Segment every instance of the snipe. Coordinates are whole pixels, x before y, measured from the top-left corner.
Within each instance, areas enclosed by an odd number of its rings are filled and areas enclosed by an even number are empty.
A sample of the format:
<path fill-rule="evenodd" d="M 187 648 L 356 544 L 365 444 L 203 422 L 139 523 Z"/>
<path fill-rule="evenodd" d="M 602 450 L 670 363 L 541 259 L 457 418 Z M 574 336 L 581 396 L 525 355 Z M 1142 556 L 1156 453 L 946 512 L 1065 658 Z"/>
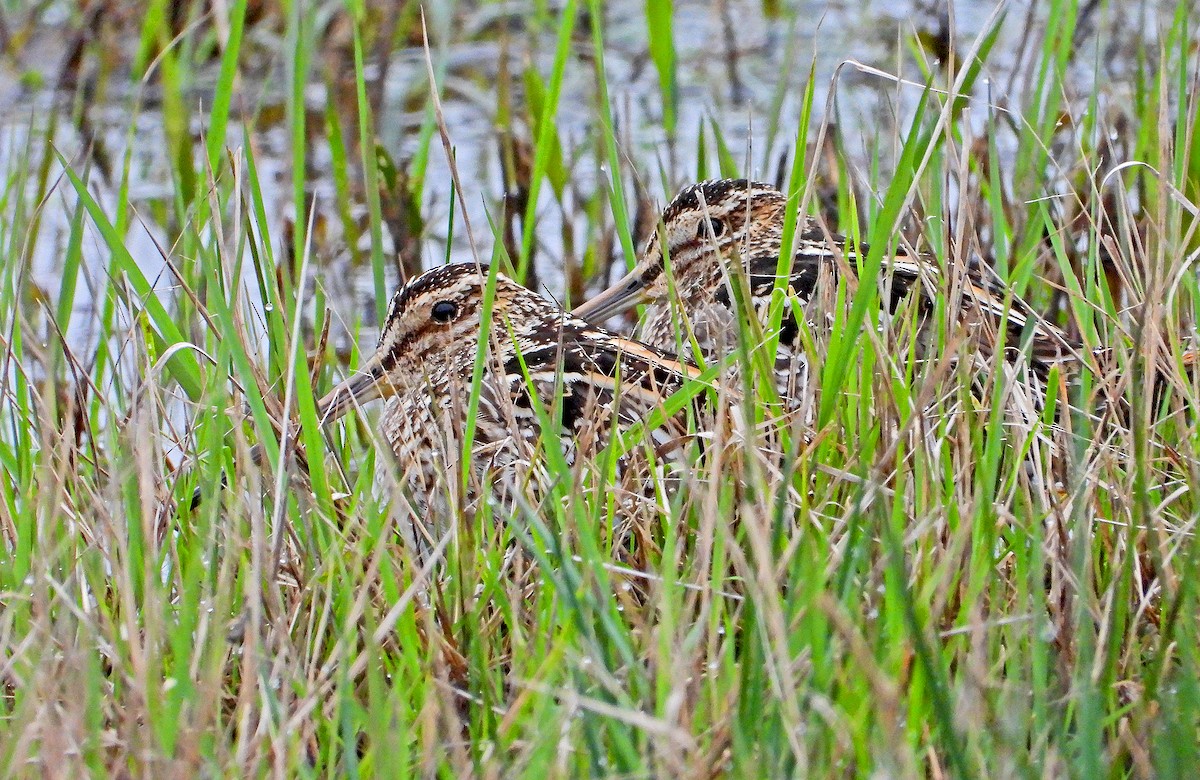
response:
<path fill-rule="evenodd" d="M 786 197 L 770 184 L 729 179 L 708 181 L 685 188 L 665 209 L 660 227 L 651 238 L 638 264 L 622 279 L 573 311 L 577 316 L 600 323 L 641 303 L 648 306 L 639 336 L 649 344 L 675 352 L 682 322 L 687 321 L 699 347 L 710 357 L 728 353 L 738 328 L 732 294 L 733 271 L 743 270 L 754 309 L 764 326 L 782 244 Z M 1025 351 L 1035 372 L 1044 377 L 1051 364 L 1080 357 L 1079 344 L 1004 289 L 990 270 L 973 263 L 958 281 L 958 308 L 954 318 L 986 354 L 997 345 L 1001 328 L 1007 329 L 1004 342 L 1008 355 L 1016 356 L 1028 328 L 1029 348 Z M 806 218 L 798 225 L 795 251 L 784 287 L 807 309 L 820 294 L 834 289 L 842 269 L 857 272 L 856 251 L 866 257 L 867 246 L 850 247 L 842 236 L 827 233 L 814 219 Z M 937 344 L 937 323 L 931 315 L 939 290 L 951 291 L 950 281 L 931 257 L 900 252 L 884 260 L 881 297 L 893 311 L 915 295 L 921 322 L 914 344 L 919 348 Z M 795 312 L 786 307 L 780 335 L 777 369 L 788 368 L 792 383 L 805 364 Z"/>
<path fill-rule="evenodd" d="M 465 508 L 485 482 L 500 493 L 528 480 L 531 463 L 538 462 L 539 441 L 557 437 L 569 461 L 597 454 L 614 433 L 648 421 L 664 400 L 700 374 L 699 370 L 660 351 L 586 323 L 499 273 L 496 278 L 475 432 L 469 458 L 476 485 L 459 505 Z M 467 264 L 443 266 L 415 277 L 393 297 L 375 354 L 352 376 L 319 401 L 322 418 L 327 421 L 375 398 L 388 399 L 379 424 L 393 452 L 400 481 L 419 510 L 438 515 L 447 511 L 463 453 L 470 393 L 484 314 L 487 271 Z M 660 445 L 686 431 L 679 415 L 664 415 L 664 422 L 645 431 Z M 543 430 L 542 420 L 550 421 L 552 431 Z"/>

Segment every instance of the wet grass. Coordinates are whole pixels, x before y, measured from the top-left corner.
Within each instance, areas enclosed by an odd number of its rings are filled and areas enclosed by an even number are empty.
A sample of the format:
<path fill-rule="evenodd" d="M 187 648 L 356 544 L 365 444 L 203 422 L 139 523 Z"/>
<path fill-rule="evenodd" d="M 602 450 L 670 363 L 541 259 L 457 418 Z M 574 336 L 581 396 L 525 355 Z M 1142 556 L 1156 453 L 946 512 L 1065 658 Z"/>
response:
<path fill-rule="evenodd" d="M 141 15 L 114 1 L 52 23 L 69 44 L 52 102 L 31 100 L 29 133 L 5 135 L 0 231 L 3 386 L 0 401 L 0 761 L 13 774 L 792 776 L 799 775 L 1173 776 L 1196 764 L 1200 721 L 1195 487 L 1200 486 L 1199 386 L 1184 362 L 1195 324 L 1200 166 L 1194 21 L 1188 4 L 1146 6 L 1160 33 L 1142 46 L 1109 7 L 1060 2 L 1026 20 L 1013 7 L 973 40 L 902 33 L 906 84 L 886 84 L 898 108 L 865 139 L 841 132 L 833 100 L 851 71 L 769 95 L 767 148 L 749 148 L 714 119 L 689 129 L 675 23 L 667 3 L 647 3 L 640 41 L 615 40 L 613 12 L 595 0 L 517 20 L 498 7 L 429 13 L 430 67 L 441 101 L 489 99 L 503 196 L 431 179 L 431 164 L 463 152 L 424 82 L 403 86 L 404 110 L 416 116 L 401 148 L 388 146 L 377 67 L 396 50 L 421 53 L 422 17 L 404 5 L 237 3 L 153 4 Z M 403 271 L 448 258 L 480 260 L 533 283 L 560 265 L 562 302 L 573 305 L 624 266 L 657 218 L 653 200 L 703 171 L 774 177 L 793 197 L 787 220 L 816 213 L 869 246 L 860 275 L 872 279 L 898 243 L 931 251 L 948 279 L 977 253 L 1039 310 L 1103 353 L 1072 376 L 1052 375 L 1046 408 L 1021 414 L 1021 383 L 1003 360 L 956 360 L 969 343 L 953 326 L 954 286 L 938 292 L 933 314 L 946 324 L 940 360 L 916 361 L 908 348 L 915 310 L 881 322 L 876 285 L 842 286 L 828 303 L 831 319 L 805 333 L 817 369 L 806 395 L 817 425 L 803 435 L 779 423 L 761 375 L 774 333 L 744 332 L 742 405 L 657 500 L 620 513 L 610 470 L 574 471 L 551 449 L 545 461 L 562 479 L 554 492 L 503 518 L 484 505 L 422 561 L 405 541 L 406 514 L 374 422 L 376 411 L 322 429 L 314 401 L 368 352 L 390 288 Z M 644 51 L 664 140 L 655 150 L 632 139 L 607 64 L 631 45 Z M 4 21 L 14 61 L 50 20 L 36 7 Z M 464 72 L 451 55 L 485 43 L 513 53 L 492 73 Z M 330 298 L 339 276 L 369 277 L 377 300 L 361 311 Z M 166 188 L 139 195 L 143 145 L 167 168 Z M 117 147 L 98 125 L 104 105 L 132 116 Z M 58 242 L 51 287 L 33 265 L 43 242 Z M 454 194 L 445 221 L 430 220 L 430 190 Z M 760 4 L 787 29 L 809 21 L 776 3 Z M 565 111 L 587 116 L 584 137 L 559 125 Z M 463 205 L 489 203 L 482 224 Z"/>

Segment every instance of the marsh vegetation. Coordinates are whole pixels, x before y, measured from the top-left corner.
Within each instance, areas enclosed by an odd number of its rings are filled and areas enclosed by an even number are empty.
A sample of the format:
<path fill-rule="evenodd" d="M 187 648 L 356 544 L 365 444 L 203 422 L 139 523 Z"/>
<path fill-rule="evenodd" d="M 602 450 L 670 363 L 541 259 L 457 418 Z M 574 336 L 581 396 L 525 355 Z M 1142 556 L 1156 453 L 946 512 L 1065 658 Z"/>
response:
<path fill-rule="evenodd" d="M 767 1 L 475 2 L 7 2 L 0 14 L 0 763 L 12 775 L 830 776 L 1172 776 L 1200 764 L 1200 598 L 1195 528 L 1200 512 L 1200 383 L 1190 366 L 1200 294 L 1200 140 L 1196 6 L 1188 1 L 1072 2 L 840 5 Z M 323 427 L 315 403 L 371 352 L 391 293 L 404 277 L 448 261 L 481 261 L 572 307 L 623 273 L 682 184 L 724 175 L 772 181 L 804 212 L 857 241 L 929 252 L 946 274 L 982 257 L 1014 293 L 1105 360 L 1048 376 L 1045 403 L 1017 404 L 1021 374 L 1002 359 L 963 359 L 963 334 L 945 327 L 939 359 L 905 349 L 916 310 L 882 318 L 874 285 L 842 285 L 828 327 L 812 332 L 811 419 L 802 435 L 756 387 L 750 358 L 731 394 L 691 388 L 724 410 L 737 392 L 739 423 L 707 433 L 693 460 L 646 500 L 630 501 L 604 474 L 548 456 L 557 486 L 498 516 L 486 501 L 430 555 L 416 556 L 371 408 Z M 947 323 L 956 298 L 948 287 L 932 308 Z"/>

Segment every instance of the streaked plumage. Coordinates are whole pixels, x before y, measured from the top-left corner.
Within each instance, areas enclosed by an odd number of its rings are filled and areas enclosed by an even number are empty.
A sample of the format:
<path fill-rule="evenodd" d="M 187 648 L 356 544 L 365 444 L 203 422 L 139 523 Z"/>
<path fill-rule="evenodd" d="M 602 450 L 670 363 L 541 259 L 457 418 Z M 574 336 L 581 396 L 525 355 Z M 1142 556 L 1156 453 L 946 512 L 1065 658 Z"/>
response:
<path fill-rule="evenodd" d="M 542 432 L 532 399 L 549 412 L 568 458 L 594 454 L 607 443 L 611 431 L 642 421 L 700 371 L 657 350 L 590 325 L 498 273 L 473 447 L 471 474 L 504 490 L 525 480 Z M 402 484 L 419 508 L 442 513 L 458 474 L 471 384 L 484 309 L 486 274 L 473 265 L 447 265 L 415 277 L 393 297 L 376 353 L 351 377 L 319 402 L 326 421 L 376 397 L 388 398 L 379 424 L 394 453 Z M 682 423 L 674 417 L 651 433 L 659 444 L 683 433 Z"/>
<path fill-rule="evenodd" d="M 714 180 L 687 187 L 665 209 L 660 229 L 652 236 L 639 262 L 627 276 L 575 310 L 575 315 L 600 323 L 642 302 L 648 306 L 639 337 L 652 345 L 672 351 L 678 343 L 679 309 L 685 314 L 700 348 L 710 357 L 728 353 L 737 330 L 731 295 L 731 263 L 737 259 L 747 278 L 752 303 L 764 325 L 781 249 L 786 206 L 786 196 L 771 185 L 743 180 Z M 881 297 L 893 312 L 915 293 L 922 323 L 915 342 L 919 348 L 935 344 L 937 323 L 929 314 L 940 289 L 958 301 L 957 322 L 987 353 L 996 346 L 1002 321 L 1006 324 L 1005 350 L 1014 355 L 1024 336 L 1032 339 L 1028 351 L 1031 367 L 1043 377 L 1053 363 L 1079 357 L 1078 343 L 1040 317 L 1021 300 L 1006 292 L 991 270 L 976 262 L 953 285 L 931 257 L 900 252 L 884 260 Z M 805 308 L 833 286 L 842 270 L 857 271 L 856 254 L 841 236 L 828 234 L 814 219 L 804 218 L 797 230 L 796 246 L 786 286 Z M 778 350 L 780 368 L 790 367 L 791 382 L 805 362 L 795 317 L 785 310 Z M 672 295 L 668 281 L 668 267 L 676 291 Z M 865 258 L 867 246 L 856 248 Z"/>

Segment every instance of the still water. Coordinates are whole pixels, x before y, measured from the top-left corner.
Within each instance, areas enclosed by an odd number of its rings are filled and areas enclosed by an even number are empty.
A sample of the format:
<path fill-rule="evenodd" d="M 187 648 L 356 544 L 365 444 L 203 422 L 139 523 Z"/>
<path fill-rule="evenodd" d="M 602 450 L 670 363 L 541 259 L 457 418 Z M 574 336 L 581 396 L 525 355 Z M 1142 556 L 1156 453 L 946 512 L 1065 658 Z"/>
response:
<path fill-rule="evenodd" d="M 897 145 L 923 78 L 908 44 L 914 36 L 949 36 L 961 56 L 993 22 L 1001 29 L 971 109 L 979 123 L 1030 87 L 1024 75 L 1039 55 L 1031 49 L 1044 9 L 1033 0 L 1000 5 L 990 2 L 790 2 L 768 17 L 758 1 L 679 2 L 674 15 L 679 120 L 673 137 L 665 131 L 658 75 L 647 52 L 645 3 L 622 0 L 605 4 L 605 68 L 622 153 L 650 198 L 661 203 L 681 184 L 696 178 L 698 138 L 705 124 L 712 173 L 712 123 L 719 127 L 744 175 L 774 180 L 781 159 L 790 153 L 810 67 L 815 77 L 815 123 L 828 122 L 852 166 L 861 167 Z M 173 295 L 158 246 L 171 247 L 172 237 L 152 217 L 175 193 L 155 87 L 110 77 L 84 128 L 71 121 L 71 91 L 52 89 L 64 64 L 62 42 L 74 28 L 70 14 L 50 11 L 21 47 L 0 63 L 0 170 L 8 210 L 35 188 L 33 171 L 57 112 L 52 142 L 79 171 L 91 164 L 91 190 L 109 212 L 114 212 L 122 160 L 131 156 L 130 202 L 138 210 L 124 240 L 162 296 Z M 545 75 L 552 69 L 556 29 L 534 29 L 526 20 L 529 2 L 495 5 L 427 4 L 435 67 L 441 72 L 443 105 L 480 257 L 492 254 L 488 216 L 499 214 L 503 187 L 495 86 L 503 71 L 518 74 L 529 64 Z M 579 218 L 569 207 L 608 182 L 598 141 L 602 122 L 595 109 L 594 52 L 587 26 L 577 29 L 563 83 L 557 130 L 569 168 L 571 194 L 563 207 L 543 188 L 537 220 L 537 274 L 548 294 L 562 295 L 564 254 L 582 252 L 583 239 L 566 248 L 562 224 Z M 281 31 L 249 28 L 235 104 L 242 116 L 257 116 L 249 131 L 263 188 L 270 236 L 278 247 L 295 212 L 291 199 L 291 139 L 284 115 L 287 57 Z M 395 160 L 407 160 L 419 146 L 429 85 L 423 48 L 414 45 L 393 50 L 384 63 L 368 58 L 368 88 L 383 95 L 376 121 L 380 141 Z M 1116 2 L 1088 14 L 1079 39 L 1094 50 L 1070 77 L 1082 100 L 1096 75 L 1118 81 L 1133 46 L 1153 38 L 1169 5 Z M 55 163 L 49 177 L 59 182 L 43 205 L 37 234 L 16 234 L 9 214 L 0 215 L 2 256 L 26 258 L 28 279 L 51 300 L 57 299 L 63 257 L 77 200 Z M 314 253 L 313 281 L 326 291 L 332 308 L 346 325 L 373 323 L 375 291 L 369 268 L 350 263 L 334 218 L 330 233 Z M 462 228 L 448 241 L 451 182 L 446 157 L 435 138 L 424 187 L 422 259 L 425 266 L 474 257 Z M 67 338 L 77 350 L 94 343 L 97 291 L 105 289 L 109 254 L 90 225 L 84 233 L 84 270 L 76 294 Z M 334 209 L 334 171 L 329 146 L 319 133 L 311 142 L 307 187 L 319 213 Z M 216 61 L 187 75 L 195 135 L 201 134 L 218 66 Z M 318 123 L 331 96 L 318 63 L 305 93 L 311 124 Z M 227 145 L 240 148 L 247 129 L 234 118 Z"/>

